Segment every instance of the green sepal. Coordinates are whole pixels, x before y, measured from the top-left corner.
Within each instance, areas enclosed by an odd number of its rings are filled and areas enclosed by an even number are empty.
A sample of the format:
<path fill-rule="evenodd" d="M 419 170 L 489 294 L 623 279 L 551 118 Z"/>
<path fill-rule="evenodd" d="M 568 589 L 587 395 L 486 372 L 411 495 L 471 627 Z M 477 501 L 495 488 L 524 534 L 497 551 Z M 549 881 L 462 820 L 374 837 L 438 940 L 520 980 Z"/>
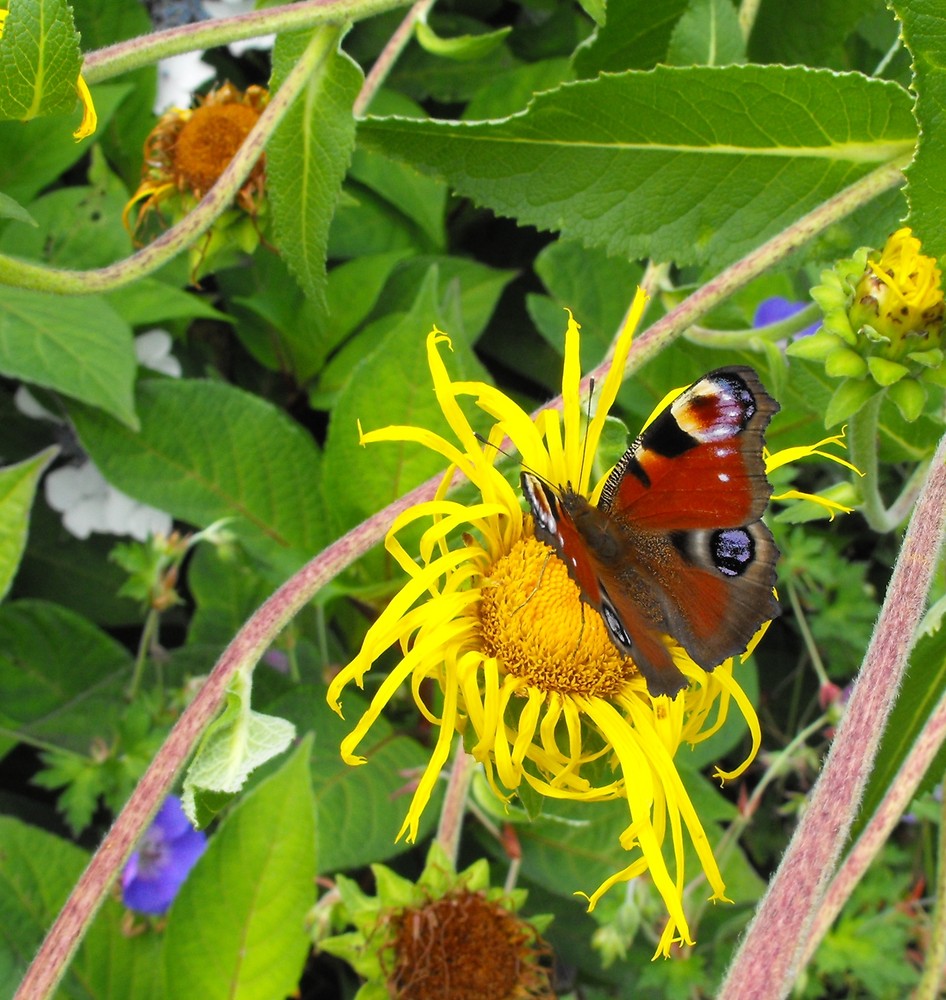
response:
<path fill-rule="evenodd" d="M 867 365 L 875 382 L 882 386 L 891 386 L 899 381 L 909 374 L 909 369 L 901 364 L 878 357 L 868 357 Z"/>
<path fill-rule="evenodd" d="M 933 348 L 928 350 L 911 352 L 906 355 L 907 359 L 927 368 L 939 368 L 943 366 L 944 356 L 943 350 L 939 348 Z"/>
<path fill-rule="evenodd" d="M 501 45 L 512 29 L 508 26 L 489 33 L 479 34 L 467 34 L 451 38 L 442 38 L 433 30 L 425 20 L 419 20 L 415 26 L 415 35 L 422 48 L 434 55 L 459 62 L 473 61 L 484 57 Z"/>
<path fill-rule="evenodd" d="M 846 347 L 838 347 L 825 357 L 825 371 L 830 377 L 841 378 L 862 379 L 868 372 L 868 362 L 856 352 Z"/>
<path fill-rule="evenodd" d="M 839 336 L 821 329 L 812 335 L 795 340 L 785 349 L 787 355 L 814 361 L 824 361 L 830 352 L 837 350 L 839 343 Z"/>
<path fill-rule="evenodd" d="M 923 412 L 927 398 L 926 386 L 914 379 L 904 379 L 890 386 L 888 390 L 889 397 L 894 403 L 905 420 L 913 423 Z"/>
<path fill-rule="evenodd" d="M 825 419 L 825 426 L 829 428 L 849 418 L 859 411 L 873 396 L 879 390 L 874 382 L 869 380 L 847 379 L 839 384 L 827 408 Z"/>

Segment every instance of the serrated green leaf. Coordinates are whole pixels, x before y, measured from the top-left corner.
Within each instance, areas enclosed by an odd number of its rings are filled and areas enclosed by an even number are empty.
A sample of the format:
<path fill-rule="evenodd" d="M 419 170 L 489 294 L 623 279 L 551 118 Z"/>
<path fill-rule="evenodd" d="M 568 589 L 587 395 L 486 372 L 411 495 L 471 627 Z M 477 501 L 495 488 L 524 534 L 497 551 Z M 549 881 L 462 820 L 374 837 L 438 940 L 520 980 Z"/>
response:
<path fill-rule="evenodd" d="M 0 118 L 27 121 L 37 117 L 71 110 L 77 102 L 76 84 L 81 66 L 79 39 L 73 23 L 71 7 L 63 0 L 18 0 L 10 9 L 0 36 Z"/>
<path fill-rule="evenodd" d="M 672 33 L 666 62 L 670 65 L 684 66 L 693 65 L 722 66 L 746 62 L 746 50 L 737 12 L 731 0 L 691 0 Z"/>
<path fill-rule="evenodd" d="M 946 177 L 942 168 L 946 151 L 946 130 L 943 126 L 942 110 L 946 104 L 946 33 L 943 29 L 943 10 L 937 0 L 892 0 L 891 5 L 902 24 L 902 38 L 912 54 L 914 75 L 913 85 L 917 96 L 915 112 L 919 128 L 917 152 L 906 173 L 908 179 L 907 196 L 910 207 L 909 224 L 922 241 L 924 252 L 938 258 L 946 252 Z"/>
<path fill-rule="evenodd" d="M 0 688 L 4 693 L 0 705 L 0 719 L 5 728 L 22 732 L 46 744 L 86 754 L 95 735 L 109 738 L 122 710 L 121 687 L 131 672 L 132 658 L 126 649 L 86 620 L 62 607 L 41 601 L 21 600 L 0 607 Z"/>
<path fill-rule="evenodd" d="M 33 458 L 0 470 L 0 599 L 6 596 L 20 563 L 27 541 L 31 508 L 40 476 L 59 451 L 58 447 L 50 447 Z"/>
<path fill-rule="evenodd" d="M 415 34 L 418 42 L 425 50 L 440 57 L 460 62 L 472 61 L 482 58 L 500 46 L 513 29 L 506 27 L 482 34 L 469 34 L 446 38 L 440 37 L 430 26 L 424 18 L 415 23 Z"/>
<path fill-rule="evenodd" d="M 230 526 L 253 550 L 270 558 L 284 558 L 295 567 L 322 547 L 328 538 L 319 492 L 320 455 L 309 436 L 268 402 L 225 384 L 198 380 L 157 379 L 139 381 L 137 401 L 142 423 L 139 434 L 87 407 L 74 407 L 71 411 L 81 442 L 108 480 L 124 492 L 202 528 L 223 518 L 232 518 Z"/>
<path fill-rule="evenodd" d="M 3 309 L 0 313 L 0 373 L 61 392 L 70 397 L 105 411 L 130 428 L 137 427 L 132 391 L 136 365 L 131 328 L 99 297 L 60 297 L 18 288 L 5 288 L 3 294 Z"/>
<path fill-rule="evenodd" d="M 165 969 L 168 983 L 186 983 L 186 995 L 220 1000 L 269 1000 L 294 993 L 310 946 L 304 920 L 315 899 L 316 851 L 316 822 L 309 770 L 311 743 L 307 738 L 280 769 L 246 796 L 220 826 L 172 905 L 166 929 Z"/>
<path fill-rule="evenodd" d="M 908 94 L 900 86 L 860 76 L 777 66 L 671 68 L 603 76 L 538 95 L 528 111 L 501 122 L 461 123 L 371 118 L 358 129 L 362 143 L 449 180 L 459 193 L 523 224 L 552 229 L 613 254 L 721 266 L 736 259 L 798 217 L 881 164 L 908 156 L 916 135 Z"/>
<path fill-rule="evenodd" d="M 351 107 L 363 80 L 357 64 L 337 48 L 342 29 L 331 25 L 312 32 L 279 35 L 274 51 L 273 83 L 277 86 L 301 56 L 314 36 L 320 36 L 323 47 L 321 60 L 273 136 L 267 148 L 268 190 L 273 212 L 275 242 L 307 296 L 321 302 L 324 296 L 325 266 L 329 228 L 354 143 L 355 125 Z"/>
<path fill-rule="evenodd" d="M 24 223 L 36 227 L 37 223 L 30 213 L 24 208 L 14 199 L 0 191 L 0 218 L 5 218 Z"/>
<path fill-rule="evenodd" d="M 240 791 L 251 772 L 286 749 L 295 736 L 295 727 L 286 720 L 256 712 L 251 708 L 252 672 L 241 670 L 233 678 L 228 688 L 224 712 L 207 728 L 188 768 L 184 782 L 182 799 L 185 811 L 193 823 L 204 828 L 232 795 Z"/>

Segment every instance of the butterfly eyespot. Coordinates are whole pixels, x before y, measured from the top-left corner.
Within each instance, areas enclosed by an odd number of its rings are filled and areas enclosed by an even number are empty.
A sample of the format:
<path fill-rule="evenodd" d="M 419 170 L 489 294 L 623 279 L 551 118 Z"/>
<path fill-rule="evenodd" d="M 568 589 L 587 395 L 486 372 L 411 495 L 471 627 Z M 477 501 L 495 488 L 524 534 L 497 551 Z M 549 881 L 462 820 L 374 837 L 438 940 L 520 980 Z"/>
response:
<path fill-rule="evenodd" d="M 751 565 L 755 557 L 755 544 L 750 534 L 745 528 L 717 530 L 711 535 L 710 548 L 714 565 L 724 576 L 740 576 Z"/>
<path fill-rule="evenodd" d="M 614 607 L 602 588 L 601 603 L 601 615 L 607 629 L 614 643 L 625 652 L 633 646 L 630 638 Z"/>

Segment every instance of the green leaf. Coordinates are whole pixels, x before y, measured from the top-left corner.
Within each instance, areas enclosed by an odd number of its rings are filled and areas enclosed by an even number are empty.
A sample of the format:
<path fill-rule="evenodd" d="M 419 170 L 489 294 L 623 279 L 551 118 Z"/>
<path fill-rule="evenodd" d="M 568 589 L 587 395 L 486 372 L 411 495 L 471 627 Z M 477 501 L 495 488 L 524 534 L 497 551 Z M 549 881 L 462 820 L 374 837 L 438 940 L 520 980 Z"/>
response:
<path fill-rule="evenodd" d="M 746 62 L 746 50 L 736 10 L 731 0 L 690 0 L 689 4 L 673 31 L 666 60 L 669 65 L 685 66 L 692 65 L 721 66 Z"/>
<path fill-rule="evenodd" d="M 52 118 L 35 120 L 25 124 L 12 121 L 0 121 L 0 147 L 5 151 L 0 161 L 0 190 L 24 204 L 29 203 L 39 192 L 58 179 L 62 173 L 88 153 L 88 144 L 76 142 L 60 120 Z M 130 88 L 125 83 L 96 86 L 92 91 L 99 122 L 99 131 L 108 125 L 118 106 L 129 93 Z"/>
<path fill-rule="evenodd" d="M 61 392 L 70 397 L 105 411 L 128 428 L 137 427 L 132 391 L 136 365 L 131 328 L 98 296 L 60 297 L 18 288 L 5 288 L 3 294 L 3 309 L 0 315 L 0 370 L 3 374 Z"/>
<path fill-rule="evenodd" d="M 447 38 L 440 37 L 423 18 L 415 23 L 415 32 L 417 41 L 427 51 L 440 57 L 460 62 L 478 60 L 501 46 L 505 39 L 512 31 L 512 27 L 504 27 L 494 31 L 481 34 L 468 34 Z"/>
<path fill-rule="evenodd" d="M 915 112 L 919 128 L 919 139 L 916 155 L 906 171 L 908 181 L 907 194 L 910 207 L 909 224 L 922 241 L 924 252 L 938 258 L 946 252 L 946 177 L 942 168 L 946 151 L 946 130 L 943 126 L 942 110 L 946 104 L 946 34 L 943 30 L 943 10 L 936 0 L 892 0 L 891 5 L 902 24 L 902 37 L 913 58 L 914 79 L 913 84 L 917 96 Z"/>
<path fill-rule="evenodd" d="M 183 789 L 183 805 L 188 817 L 201 828 L 206 826 L 223 805 L 242 788 L 251 772 L 286 749 L 295 736 L 295 727 L 285 720 L 251 710 L 252 670 L 241 670 L 233 678 L 228 687 L 225 710 L 206 730 L 186 774 Z"/>
<path fill-rule="evenodd" d="M 418 292 L 412 309 L 352 371 L 351 377 L 339 395 L 330 424 L 325 453 L 325 479 L 331 485 L 331 510 L 337 531 L 351 527 L 445 467 L 443 457 L 421 446 L 378 443 L 369 446 L 369 453 L 358 442 L 358 421 L 366 431 L 397 423 L 425 427 L 453 439 L 434 392 L 426 360 L 426 337 L 434 325 L 449 331 L 451 326 L 444 321 L 437 295 L 437 270 L 432 267 Z M 459 337 L 453 341 L 453 352 L 446 351 L 448 368 L 459 378 L 484 377 L 477 360 Z"/>
<path fill-rule="evenodd" d="M 323 48 L 320 63 L 280 124 L 267 147 L 267 186 L 273 213 L 276 243 L 307 296 L 321 302 L 324 296 L 325 264 L 329 228 L 354 143 L 355 125 L 351 107 L 363 81 L 361 71 L 348 56 L 337 50 L 341 29 L 331 25 L 312 32 L 279 35 L 274 51 L 273 86 L 277 86 L 305 51 L 313 37 L 320 36 Z"/>
<path fill-rule="evenodd" d="M 167 981 L 178 985 L 171 993 L 220 1000 L 269 1000 L 294 993 L 311 944 L 305 925 L 306 914 L 315 902 L 316 850 L 316 822 L 309 770 L 310 741 L 305 739 L 281 769 L 248 794 L 220 826 L 169 910 L 166 934 L 165 967 Z"/>
<path fill-rule="evenodd" d="M 39 478 L 59 451 L 58 447 L 53 446 L 26 461 L 0 469 L 0 599 L 6 596 L 21 560 L 27 542 L 30 514 Z"/>
<path fill-rule="evenodd" d="M 12 996 L 17 983 L 25 972 L 45 934 L 88 861 L 88 855 L 78 847 L 37 827 L 28 825 L 8 816 L 0 816 L 0 939 L 2 943 L 3 963 L 10 962 L 0 975 L 0 988 L 5 996 Z M 67 971 L 67 986 L 71 976 Z"/>
<path fill-rule="evenodd" d="M 217 320 L 228 323 L 234 323 L 233 317 L 214 308 L 206 295 L 181 289 L 154 278 L 138 278 L 135 282 L 107 293 L 105 298 L 111 306 L 127 323 L 134 327 L 157 324 L 174 320 L 200 318 Z"/>
<path fill-rule="evenodd" d="M 780 66 L 672 68 L 603 76 L 539 95 L 525 113 L 500 122 L 463 123 L 390 119 L 368 120 L 358 130 L 364 146 L 404 159 L 423 171 L 447 178 L 459 193 L 503 215 L 605 249 L 609 254 L 721 266 L 736 259 L 798 217 L 881 164 L 906 156 L 913 148 L 916 134 L 908 95 L 900 86 L 859 76 Z"/>
<path fill-rule="evenodd" d="M 429 751 L 415 740 L 395 731 L 383 716 L 376 720 L 358 750 L 368 759 L 365 765 L 353 767 L 341 760 L 339 744 L 368 706 L 358 692 L 344 693 L 345 719 L 340 718 L 326 703 L 324 686 L 305 686 L 293 691 L 266 707 L 295 722 L 300 731 L 313 728 L 315 737 L 311 761 L 311 780 L 318 807 L 320 839 L 319 848 L 319 871 L 328 875 L 385 860 L 409 849 L 409 843 L 394 841 L 407 813 L 411 781 L 427 763 Z M 439 814 L 442 790 L 438 785 L 421 818 L 418 840 L 422 840 L 431 832 Z"/>
<path fill-rule="evenodd" d="M 21 206 L 16 200 L 0 192 L 0 218 L 6 218 L 25 223 L 34 227 L 37 226 L 37 222 L 26 209 Z"/>
<path fill-rule="evenodd" d="M 122 712 L 122 687 L 130 673 L 133 658 L 123 646 L 78 615 L 59 606 L 36 600 L 20 600 L 0 607 L 0 688 L 4 693 L 0 706 L 0 725 L 61 749 L 86 754 L 95 736 L 109 740 Z"/>
<path fill-rule="evenodd" d="M 790 4 L 777 0 L 767 0 L 760 4 L 749 42 L 749 55 L 752 62 L 792 64 L 798 63 L 844 69 L 851 65 L 849 51 L 850 37 L 863 23 L 864 16 L 874 13 L 892 21 L 892 16 L 873 0 L 797 0 Z M 895 41 L 895 32 L 891 32 L 889 40 L 882 46 L 882 52 Z"/>
<path fill-rule="evenodd" d="M 0 39 L 0 118 L 26 121 L 38 117 L 72 110 L 77 102 L 76 84 L 82 63 L 78 35 L 73 24 L 71 8 L 65 0 L 19 0 L 10 8 Z"/>
<path fill-rule="evenodd" d="M 319 492 L 320 454 L 306 433 L 268 402 L 225 384 L 198 380 L 143 379 L 138 386 L 138 407 L 142 420 L 139 434 L 95 411 L 77 406 L 70 410 L 83 445 L 109 481 L 126 493 L 202 528 L 222 518 L 232 518 L 231 527 L 251 549 L 271 559 L 281 554 L 295 567 L 321 548 L 328 537 Z"/>
<path fill-rule="evenodd" d="M 687 7 L 687 0 L 665 0 L 661 3 L 655 3 L 650 0 L 609 0 L 607 8 L 607 23 L 597 29 L 590 42 L 578 49 L 574 59 L 575 71 L 583 78 L 593 77 L 602 72 L 620 72 L 630 69 L 648 69 L 665 60 L 672 32 L 678 19 Z"/>

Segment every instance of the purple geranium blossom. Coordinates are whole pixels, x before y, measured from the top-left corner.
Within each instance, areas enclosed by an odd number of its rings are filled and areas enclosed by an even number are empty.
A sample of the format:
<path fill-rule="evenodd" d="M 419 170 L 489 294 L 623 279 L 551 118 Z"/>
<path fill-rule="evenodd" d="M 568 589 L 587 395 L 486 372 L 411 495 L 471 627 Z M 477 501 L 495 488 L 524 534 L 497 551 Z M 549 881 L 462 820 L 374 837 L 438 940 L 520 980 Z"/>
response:
<path fill-rule="evenodd" d="M 780 296 L 774 296 L 761 301 L 756 310 L 753 321 L 753 328 L 759 328 L 787 319 L 807 307 L 804 303 L 796 302 Z M 795 337 L 807 336 L 815 332 L 821 326 L 819 321 L 796 333 Z"/>
<path fill-rule="evenodd" d="M 122 873 L 123 902 L 129 908 L 145 914 L 162 915 L 166 912 L 193 866 L 206 848 L 206 835 L 192 827 L 184 812 L 179 798 L 169 795 L 128 861 Z"/>

